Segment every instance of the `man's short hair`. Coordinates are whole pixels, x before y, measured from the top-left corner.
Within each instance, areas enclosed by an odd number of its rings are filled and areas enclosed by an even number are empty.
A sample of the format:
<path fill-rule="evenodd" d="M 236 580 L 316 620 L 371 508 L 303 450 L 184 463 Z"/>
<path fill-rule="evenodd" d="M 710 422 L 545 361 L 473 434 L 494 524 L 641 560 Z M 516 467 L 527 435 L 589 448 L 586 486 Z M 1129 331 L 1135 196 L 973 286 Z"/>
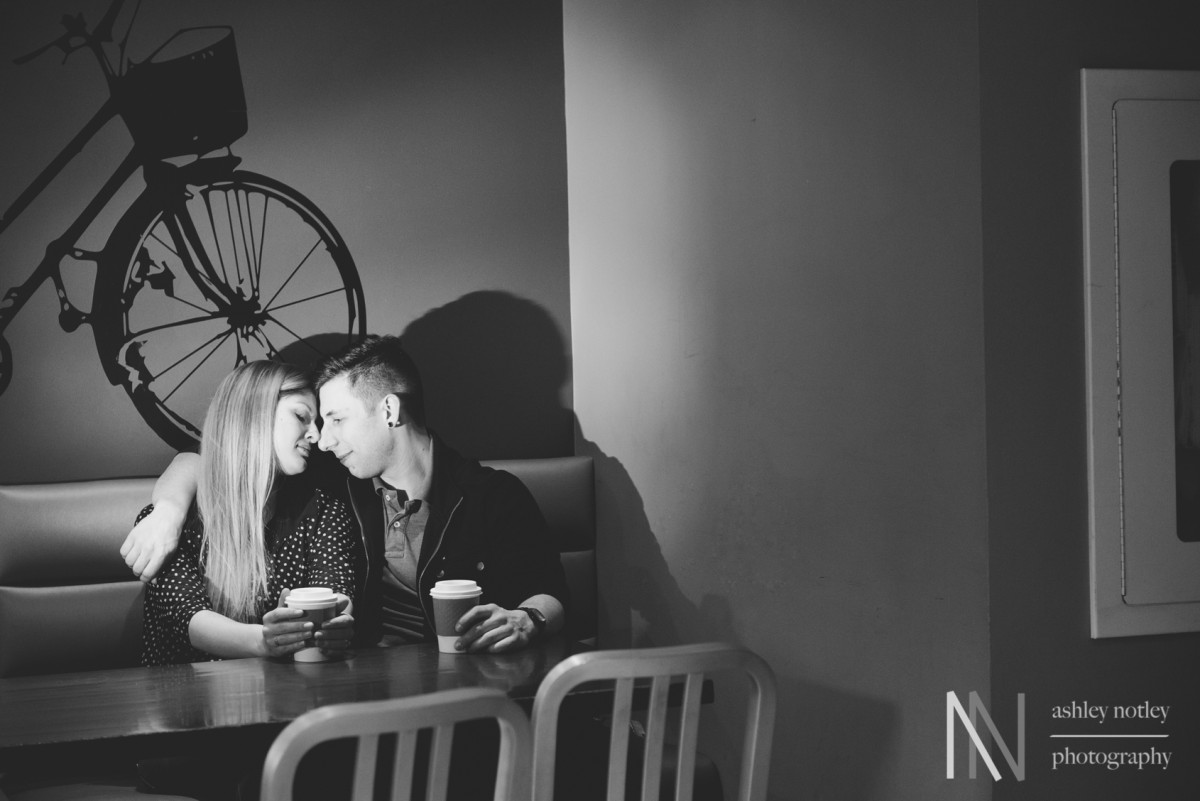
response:
<path fill-rule="evenodd" d="M 351 391 L 366 403 L 375 403 L 388 394 L 398 395 L 409 417 L 421 426 L 425 425 L 423 386 L 416 364 L 402 346 L 399 337 L 370 335 L 340 353 L 329 357 L 320 366 L 314 383 L 317 390 L 335 378 L 346 376 Z"/>

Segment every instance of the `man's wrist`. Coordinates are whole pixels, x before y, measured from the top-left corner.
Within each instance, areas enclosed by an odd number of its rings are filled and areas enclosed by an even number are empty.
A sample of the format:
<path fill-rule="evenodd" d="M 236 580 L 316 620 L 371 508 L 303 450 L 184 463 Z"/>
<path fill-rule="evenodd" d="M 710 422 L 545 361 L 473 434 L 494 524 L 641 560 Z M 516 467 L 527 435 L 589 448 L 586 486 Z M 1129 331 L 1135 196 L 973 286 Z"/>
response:
<path fill-rule="evenodd" d="M 154 511 L 158 517 L 162 517 L 167 518 L 178 526 L 182 526 L 186 519 L 187 512 L 187 508 L 168 498 L 163 498 L 154 502 Z"/>
<path fill-rule="evenodd" d="M 525 606 L 526 607 L 519 607 L 519 611 L 525 612 L 534 626 L 534 637 L 540 637 L 544 634 L 547 624 L 546 616 L 537 608 Z"/>

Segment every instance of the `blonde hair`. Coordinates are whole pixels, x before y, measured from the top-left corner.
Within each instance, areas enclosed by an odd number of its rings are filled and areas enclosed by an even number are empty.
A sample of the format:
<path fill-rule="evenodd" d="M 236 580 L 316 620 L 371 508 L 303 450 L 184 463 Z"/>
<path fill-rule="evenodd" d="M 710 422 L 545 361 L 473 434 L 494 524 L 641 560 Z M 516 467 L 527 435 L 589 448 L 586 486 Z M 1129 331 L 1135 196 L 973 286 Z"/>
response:
<path fill-rule="evenodd" d="M 299 370 L 276 362 L 256 361 L 239 366 L 220 382 L 208 407 L 202 431 L 196 502 L 204 532 L 200 555 L 207 579 L 210 598 L 217 612 L 242 623 L 256 620 L 256 600 L 268 591 L 265 533 L 267 506 L 276 480 L 277 464 L 273 441 L 275 413 L 280 398 L 289 392 L 312 391 L 309 382 Z"/>

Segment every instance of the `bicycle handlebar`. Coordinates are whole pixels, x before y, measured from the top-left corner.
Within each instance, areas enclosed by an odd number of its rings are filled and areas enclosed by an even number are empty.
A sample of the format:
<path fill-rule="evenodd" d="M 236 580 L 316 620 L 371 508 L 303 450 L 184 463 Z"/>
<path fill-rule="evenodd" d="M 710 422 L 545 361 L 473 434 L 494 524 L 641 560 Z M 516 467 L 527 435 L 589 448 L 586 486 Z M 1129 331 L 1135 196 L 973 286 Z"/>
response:
<path fill-rule="evenodd" d="M 14 64 L 24 64 L 53 48 L 59 48 L 64 54 L 64 60 L 74 52 L 85 47 L 98 48 L 102 43 L 112 42 L 112 29 L 124 0 L 113 0 L 100 22 L 90 32 L 81 12 L 73 15 L 64 14 L 60 21 L 66 32 L 53 40 L 24 55 L 13 59 Z"/>

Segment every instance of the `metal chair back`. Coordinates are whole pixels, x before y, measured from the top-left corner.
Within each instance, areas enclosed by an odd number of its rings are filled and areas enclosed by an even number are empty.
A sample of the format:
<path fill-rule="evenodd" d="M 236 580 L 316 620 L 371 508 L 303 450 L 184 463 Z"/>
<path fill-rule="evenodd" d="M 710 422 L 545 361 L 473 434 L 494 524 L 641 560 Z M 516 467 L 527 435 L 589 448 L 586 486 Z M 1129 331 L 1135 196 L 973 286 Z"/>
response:
<path fill-rule="evenodd" d="M 624 801 L 635 684 L 639 687 L 649 684 L 649 701 L 646 709 L 645 742 L 640 798 L 644 801 L 658 801 L 662 776 L 664 747 L 668 726 L 669 693 L 673 684 L 682 684 L 682 699 L 678 713 L 678 757 L 675 766 L 675 801 L 691 801 L 703 686 L 706 675 L 737 670 L 750 678 L 738 795 L 739 801 L 765 801 L 776 704 L 776 687 L 773 673 L 764 660 L 746 649 L 719 643 L 708 643 L 649 649 L 595 651 L 572 656 L 555 667 L 541 683 L 533 707 L 533 801 L 552 801 L 554 790 L 557 740 L 560 707 L 567 694 L 584 682 L 614 681 L 607 787 L 607 801 Z"/>
<path fill-rule="evenodd" d="M 396 740 L 391 781 L 392 801 L 409 801 L 411 796 L 419 731 L 432 729 L 427 778 L 427 801 L 446 801 L 454 723 L 491 717 L 499 722 L 500 738 L 494 801 L 525 801 L 528 797 L 528 768 L 531 751 L 530 721 L 518 705 L 497 689 L 465 688 L 434 692 L 416 697 L 324 706 L 303 714 L 286 727 L 269 750 L 264 765 L 261 788 L 261 801 L 292 801 L 294 780 L 301 758 L 316 745 L 335 739 L 354 738 L 358 739 L 353 772 L 352 801 L 370 801 L 374 798 L 376 768 L 382 736 L 394 734 Z"/>

